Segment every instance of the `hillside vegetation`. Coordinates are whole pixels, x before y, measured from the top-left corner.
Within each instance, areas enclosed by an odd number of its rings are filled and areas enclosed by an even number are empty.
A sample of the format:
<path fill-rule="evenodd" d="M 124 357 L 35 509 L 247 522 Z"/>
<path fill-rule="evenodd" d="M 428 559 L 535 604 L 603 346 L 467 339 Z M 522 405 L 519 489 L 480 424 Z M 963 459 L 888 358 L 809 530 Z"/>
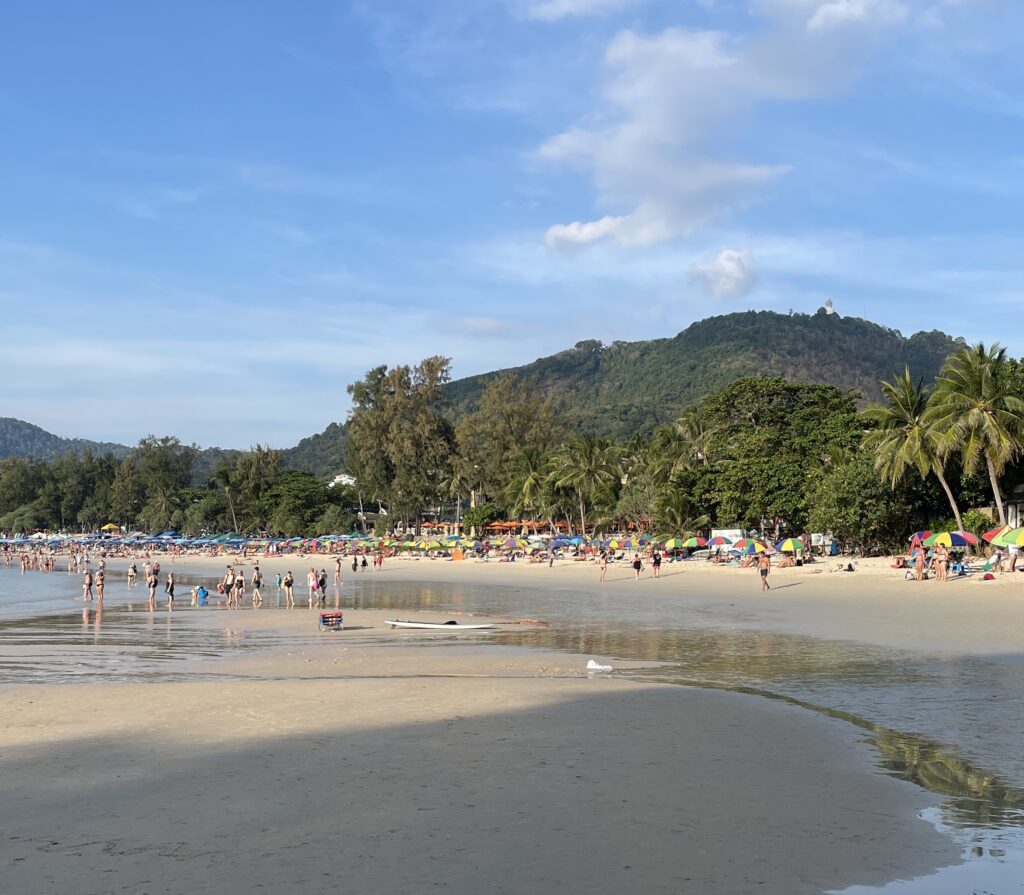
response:
<path fill-rule="evenodd" d="M 6 417 L 0 419 L 0 458 L 11 457 L 23 457 L 41 459 L 51 459 L 67 453 L 83 453 L 88 450 L 97 455 L 101 455 L 109 453 L 120 459 L 129 453 L 132 448 L 114 443 L 97 442 L 84 439 L 63 438 L 48 432 L 40 427 L 18 419 Z"/>
<path fill-rule="evenodd" d="M 448 387 L 455 418 L 475 409 L 485 386 L 503 371 L 530 381 L 543 396 L 556 399 L 568 427 L 616 438 L 649 431 L 737 379 L 746 376 L 778 376 L 794 382 L 826 384 L 857 392 L 860 404 L 881 398 L 880 381 L 909 365 L 915 376 L 933 379 L 947 356 L 962 343 L 938 331 L 918 333 L 908 338 L 897 331 L 857 318 L 845 318 L 820 311 L 813 315 L 750 311 L 710 318 L 694 324 L 672 338 L 635 342 L 615 342 L 607 346 L 596 340 L 579 342 L 576 347 L 511 370 L 494 372 L 454 381 Z"/>
<path fill-rule="evenodd" d="M 575 347 L 510 370 L 492 372 L 449 382 L 445 388 L 450 407 L 446 414 L 453 423 L 479 408 L 482 392 L 500 373 L 509 373 L 524 382 L 539 398 L 551 399 L 566 429 L 620 439 L 654 430 L 706 396 L 745 376 L 781 377 L 789 381 L 832 385 L 854 394 L 860 404 L 881 399 L 880 382 L 909 365 L 915 377 L 934 378 L 944 361 L 962 342 L 936 330 L 907 336 L 869 321 L 819 312 L 814 315 L 750 311 L 708 318 L 670 338 L 605 345 L 595 340 L 579 342 Z M 61 438 L 27 422 L 0 418 L 0 457 L 52 458 L 68 453 L 112 454 L 120 460 L 134 449 L 123 445 Z M 343 468 L 347 424 L 332 423 L 322 432 L 303 439 L 296 446 L 281 451 L 281 467 L 331 477 Z M 204 482 L 218 462 L 232 462 L 239 452 L 209 448 L 196 455 L 196 482 Z"/>

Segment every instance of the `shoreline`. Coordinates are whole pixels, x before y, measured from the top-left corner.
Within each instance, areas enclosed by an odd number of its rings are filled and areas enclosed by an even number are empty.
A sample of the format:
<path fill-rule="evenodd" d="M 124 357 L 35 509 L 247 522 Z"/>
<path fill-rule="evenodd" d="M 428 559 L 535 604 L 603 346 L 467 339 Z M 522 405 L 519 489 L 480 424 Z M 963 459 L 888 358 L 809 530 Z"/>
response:
<path fill-rule="evenodd" d="M 595 597 L 648 624 L 664 601 L 687 606 L 696 625 L 856 639 L 902 648 L 910 636 L 966 654 L 991 655 L 991 647 L 1009 645 L 1008 622 L 1020 609 L 1012 583 L 972 588 L 997 615 L 972 627 L 961 624 L 962 584 L 891 582 L 876 576 L 778 574 L 778 589 L 761 596 L 756 574 L 744 570 L 664 566 L 662 579 L 634 581 L 629 568 L 613 569 L 602 587 L 591 564 L 536 565 L 392 559 L 381 573 L 344 571 L 340 599 L 348 624 L 366 628 L 300 641 L 293 647 L 196 664 L 243 679 L 210 682 L 15 685 L 0 692 L 0 708 L 11 721 L 1 740 L 9 771 L 47 792 L 46 776 L 75 793 L 77 779 L 107 781 L 98 803 L 104 812 L 129 812 L 104 763 L 79 758 L 79 752 L 117 755 L 130 780 L 155 774 L 157 793 L 190 778 L 179 754 L 199 747 L 220 772 L 195 767 L 210 793 L 192 792 L 201 805 L 198 838 L 179 835 L 177 848 L 187 866 L 203 854 L 206 836 L 219 842 L 209 871 L 227 893 L 250 891 L 256 877 L 216 877 L 236 852 L 267 870 L 244 840 L 220 841 L 209 800 L 254 806 L 235 766 L 268 761 L 302 771 L 297 778 L 275 779 L 270 789 L 279 809 L 301 814 L 301 800 L 319 797 L 305 772 L 305 744 L 347 767 L 354 741 L 380 757 L 383 742 L 407 751 L 422 729 L 445 741 L 440 768 L 431 767 L 428 784 L 468 790 L 462 770 L 480 765 L 478 750 L 520 745 L 504 774 L 515 779 L 553 773 L 550 752 L 568 711 L 578 739 L 558 745 L 558 755 L 590 743 L 573 761 L 587 773 L 551 779 L 536 794 L 527 815 L 541 817 L 540 854 L 569 827 L 542 827 L 564 816 L 564 800 L 580 799 L 574 779 L 602 779 L 610 772 L 623 788 L 585 795 L 581 804 L 610 819 L 586 826 L 594 854 L 604 855 L 612 839 L 646 870 L 615 883 L 651 891 L 808 892 L 879 883 L 960 862 L 960 847 L 919 818 L 918 812 L 943 800 L 909 783 L 888 777 L 878 768 L 875 748 L 847 723 L 755 696 L 584 674 L 585 655 L 514 646 L 420 640 L 376 628 L 382 619 L 415 611 L 352 608 L 353 581 L 427 586 L 431 583 L 508 588 L 507 608 L 514 613 L 515 591 L 538 586 L 573 599 Z M 464 830 L 463 806 L 449 799 L 442 808 L 416 804 L 416 813 L 442 811 L 444 830 L 407 830 L 407 838 L 445 886 L 468 894 L 486 886 L 479 861 L 459 871 L 436 868 L 463 847 L 446 829 Z M 314 623 L 299 590 L 299 611 L 190 609 L 184 587 L 177 600 L 194 624 L 243 636 L 267 630 L 304 631 Z M 396 868 L 398 891 L 419 891 L 405 850 L 392 842 L 384 859 L 374 851 L 400 827 L 352 828 L 346 801 L 334 827 L 328 807 L 316 808 L 335 835 Z M 676 803 L 688 814 L 713 812 L 721 839 L 688 844 L 708 862 L 688 877 L 646 851 L 648 841 L 674 856 L 680 838 L 705 832 L 692 817 L 681 828 L 671 817 Z M 74 852 L 95 872 L 142 873 L 145 860 L 122 861 L 117 850 L 159 857 L 161 846 L 142 839 L 133 844 L 109 827 L 104 843 L 118 842 L 113 853 Z M 362 782 L 353 793 L 356 814 L 380 817 L 380 800 L 406 805 L 405 789 L 423 789 L 408 767 L 389 765 L 402 784 L 376 792 Z M 635 779 L 616 769 L 622 742 L 601 746 L 612 734 L 645 736 L 653 753 L 642 758 Z M 523 808 L 508 811 L 506 790 L 495 790 L 486 804 L 494 842 L 512 827 L 523 833 Z M 163 569 L 213 579 L 224 572 L 225 557 L 159 557 Z M 317 824 L 289 853 L 330 875 L 329 846 Z M 586 855 L 569 845 L 559 846 L 573 854 L 573 880 L 551 875 L 569 891 L 602 891 L 603 879 L 587 876 Z M 299 579 L 313 557 L 257 558 L 268 579 L 290 567 Z M 635 795 L 649 792 L 672 836 L 647 824 Z M 814 843 L 823 855 L 772 863 L 796 840 Z M 694 716 L 707 736 L 683 756 L 667 759 L 680 737 L 691 737 Z M 720 867 L 737 863 L 733 852 L 761 856 L 724 884 Z M 762 824 L 772 832 L 744 826 L 750 793 L 755 791 Z M 624 806 L 644 834 L 622 833 L 614 806 Z M 746 768 L 764 765 L 766 749 L 775 780 L 744 777 Z M 246 725 L 247 716 L 282 715 L 266 732 Z M 64 850 L 55 848 L 46 873 L 67 874 Z M 516 891 L 544 884 L 509 867 Z M 357 773 L 380 783 L 381 772 L 356 757 Z M 277 841 L 287 830 L 243 820 Z M 714 791 L 695 789 L 689 775 L 717 780 Z M 42 740 L 47 758 L 27 754 L 25 744 Z M 120 747 L 121 738 L 147 744 L 137 755 Z M 893 615 L 893 599 L 907 593 L 906 613 Z M 742 790 L 762 785 L 796 787 L 795 792 Z M 849 801 L 853 794 L 871 792 L 871 807 Z M 28 863 L 39 859 L 21 842 L 15 847 Z M 53 805 L 41 822 L 64 823 Z M 107 568 L 120 571 L 131 561 L 111 558 Z M 90 822 L 72 815 L 70 833 Z M 771 812 L 782 801 L 785 827 Z M 736 828 L 747 837 L 738 846 L 729 834 Z M 773 768 L 788 753 L 800 761 Z M 621 870 L 605 865 L 604 882 Z M 431 858 L 438 839 L 448 851 Z M 299 703 L 315 718 L 295 716 Z M 191 824 L 178 816 L 174 833 Z M 980 613 L 974 598 L 962 610 Z M 757 886 L 744 888 L 768 865 Z M 890 819 L 879 828 L 872 812 Z M 185 891 L 170 884 L 153 892 Z M 473 839 L 478 855 L 490 847 Z M 849 822 L 860 811 L 865 827 Z M 547 874 L 562 872 L 541 860 Z M 675 793 L 672 805 L 656 800 Z M 26 793 L 22 807 L 39 799 Z"/>
<path fill-rule="evenodd" d="M 386 635 L 368 624 L 360 631 L 333 633 L 274 654 L 211 661 L 245 679 L 217 682 L 22 686 L 0 693 L 6 723 L 0 737 L 9 789 L 0 814 L 7 841 L 5 871 L 13 889 L 26 891 L 44 877 L 59 891 L 176 893 L 214 888 L 232 895 L 263 886 L 279 891 L 348 891 L 416 892 L 439 886 L 456 893 L 544 891 L 761 892 L 784 895 L 881 884 L 960 861 L 959 848 L 918 816 L 939 799 L 876 770 L 870 746 L 847 723 L 755 697 L 585 674 L 580 656 Z M 231 624 L 241 635 L 271 626 L 298 632 L 310 624 L 307 613 L 234 613 Z M 353 621 L 378 623 L 386 611 L 351 610 Z M 199 624 L 218 626 L 226 616 L 202 612 Z"/>
<path fill-rule="evenodd" d="M 595 564 L 564 561 L 549 569 L 546 564 L 511 563 L 394 558 L 387 561 L 382 572 L 343 570 L 342 606 L 354 582 L 442 583 L 517 588 L 537 586 L 621 599 L 658 599 L 692 610 L 693 626 L 724 627 L 855 641 L 888 648 L 1024 661 L 1024 650 L 1018 632 L 1024 629 L 1024 573 L 1006 573 L 990 582 L 975 576 L 942 583 L 905 581 L 884 561 L 862 561 L 855 573 L 829 572 L 820 564 L 772 571 L 772 589 L 762 594 L 756 570 L 716 567 L 701 562 L 665 564 L 657 581 L 646 570 L 638 583 L 625 563 L 612 566 L 602 586 Z M 333 580 L 333 556 L 324 555 L 232 558 L 219 556 L 155 557 L 161 564 L 161 575 L 176 569 L 217 578 L 232 559 L 250 569 L 257 560 L 267 580 L 264 594 L 274 594 L 273 576 L 289 569 L 295 573 L 297 601 L 304 592 L 304 572 L 311 564 L 327 569 L 329 582 Z M 133 560 L 115 557 L 106 561 L 109 569 L 124 570 Z M 634 604 L 622 604 L 627 618 Z"/>

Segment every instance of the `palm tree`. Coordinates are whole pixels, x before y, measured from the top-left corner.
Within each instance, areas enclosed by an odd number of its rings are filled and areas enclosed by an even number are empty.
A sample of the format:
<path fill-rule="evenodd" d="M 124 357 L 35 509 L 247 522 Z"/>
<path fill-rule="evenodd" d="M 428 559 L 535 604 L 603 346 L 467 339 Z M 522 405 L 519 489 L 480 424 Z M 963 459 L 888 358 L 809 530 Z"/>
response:
<path fill-rule="evenodd" d="M 674 426 L 677 431 L 684 446 L 685 455 L 692 464 L 707 465 L 711 437 L 714 433 L 713 429 L 709 427 L 700 407 L 695 407 L 687 410 L 675 421 Z"/>
<path fill-rule="evenodd" d="M 983 461 L 987 469 L 1001 525 L 1007 524 L 998 478 L 1008 462 L 1020 452 L 1024 421 L 1024 400 L 1013 392 L 1009 380 L 1005 349 L 996 343 L 987 350 L 982 342 L 974 346 L 964 347 L 948 358 L 939 375 L 925 415 L 925 422 L 937 430 L 940 454 L 956 453 L 960 455 L 966 472 L 973 473 Z"/>
<path fill-rule="evenodd" d="M 226 465 L 222 465 L 215 470 L 212 477 L 213 481 L 222 487 L 226 495 L 232 519 L 233 527 L 233 531 L 238 532 L 238 526 L 232 493 L 233 480 L 232 469 Z"/>
<path fill-rule="evenodd" d="M 518 452 L 512 461 L 511 475 L 505 491 L 505 498 L 513 514 L 517 516 L 530 515 L 534 520 L 546 504 L 545 493 L 548 483 L 549 468 L 547 459 L 543 451 L 533 447 L 528 447 Z"/>
<path fill-rule="evenodd" d="M 647 464 L 647 471 L 655 484 L 664 485 L 677 473 L 689 467 L 691 463 L 690 442 L 677 425 L 662 425 L 655 430 L 644 454 Z"/>
<path fill-rule="evenodd" d="M 895 488 L 911 469 L 915 469 L 923 479 L 934 472 L 948 499 L 959 529 L 964 528 L 957 503 L 944 474 L 944 465 L 936 429 L 923 421 L 928 409 L 929 395 L 920 380 L 915 383 L 907 367 L 902 374 L 897 374 L 892 382 L 881 382 L 886 404 L 867 407 L 861 415 L 877 426 L 865 436 L 863 443 L 864 449 L 875 451 L 875 469 Z"/>
<path fill-rule="evenodd" d="M 585 435 L 575 437 L 561 445 L 552 456 L 551 480 L 557 488 L 567 488 L 572 490 L 576 497 L 580 514 L 581 533 L 586 536 L 586 504 L 601 486 L 615 483 L 617 466 L 614 447 L 608 440 Z"/>
<path fill-rule="evenodd" d="M 657 502 L 655 508 L 655 520 L 658 536 L 663 538 L 678 537 L 682 538 L 706 527 L 710 522 L 708 515 L 694 515 L 693 506 L 684 493 L 674 488 L 665 492 Z"/>

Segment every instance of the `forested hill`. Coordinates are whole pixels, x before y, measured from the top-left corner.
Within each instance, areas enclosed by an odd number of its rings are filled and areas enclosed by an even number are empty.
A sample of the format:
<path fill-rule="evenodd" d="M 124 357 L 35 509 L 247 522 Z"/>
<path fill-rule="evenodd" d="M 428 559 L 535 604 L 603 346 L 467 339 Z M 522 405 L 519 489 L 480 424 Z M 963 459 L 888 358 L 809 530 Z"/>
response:
<path fill-rule="evenodd" d="M 675 418 L 681 410 L 744 375 L 781 376 L 792 381 L 827 384 L 858 391 L 866 402 L 880 398 L 879 382 L 908 365 L 915 376 L 930 381 L 960 341 L 936 330 L 905 337 L 899 332 L 859 318 L 844 317 L 821 310 L 813 315 L 750 311 L 709 318 L 696 323 L 672 338 L 635 342 L 615 342 L 605 347 L 598 341 L 582 341 L 573 348 L 514 369 L 484 374 L 452 382 L 448 387 L 456 417 L 473 409 L 487 383 L 504 371 L 534 383 L 544 396 L 553 396 L 561 406 L 568 425 L 620 438 Z"/>
<path fill-rule="evenodd" d="M 671 338 L 634 342 L 615 342 L 605 347 L 598 341 L 582 341 L 573 348 L 520 367 L 457 380 L 447 385 L 454 419 L 475 409 L 485 385 L 504 371 L 530 382 L 543 397 L 553 396 L 568 427 L 622 439 L 677 417 L 680 411 L 743 376 L 781 376 L 791 381 L 829 384 L 860 392 L 866 401 L 880 398 L 879 382 L 908 365 L 915 376 L 930 381 L 960 341 L 936 330 L 909 336 L 862 319 L 826 314 L 823 310 L 813 315 L 750 311 L 705 319 Z M 121 458 L 133 449 L 123 445 L 62 438 L 31 424 L 11 418 L 0 418 L 0 458 L 14 456 L 48 459 L 69 452 L 111 453 Z M 282 466 L 331 477 L 342 469 L 346 426 L 336 423 L 281 452 Z M 205 481 L 216 462 L 231 459 L 232 452 L 209 448 L 197 455 L 196 481 Z"/>
<path fill-rule="evenodd" d="M 110 453 L 120 460 L 135 449 L 125 445 L 58 436 L 30 423 L 14 418 L 0 418 L 0 458 L 15 457 L 49 460 L 69 453 L 82 454 L 89 451 L 98 457 Z M 312 472 L 321 476 L 333 476 L 343 468 L 344 427 L 332 422 L 324 432 L 307 437 L 294 447 L 281 450 L 282 467 Z M 194 477 L 197 483 L 205 482 L 219 461 L 233 462 L 239 451 L 208 448 L 197 453 Z"/>
<path fill-rule="evenodd" d="M 97 442 L 84 439 L 63 438 L 48 432 L 38 426 L 13 418 L 0 418 L 0 458 L 17 456 L 44 459 L 51 459 L 67 453 L 83 453 L 88 450 L 98 455 L 110 453 L 121 459 L 132 450 L 126 446 L 113 443 Z"/>

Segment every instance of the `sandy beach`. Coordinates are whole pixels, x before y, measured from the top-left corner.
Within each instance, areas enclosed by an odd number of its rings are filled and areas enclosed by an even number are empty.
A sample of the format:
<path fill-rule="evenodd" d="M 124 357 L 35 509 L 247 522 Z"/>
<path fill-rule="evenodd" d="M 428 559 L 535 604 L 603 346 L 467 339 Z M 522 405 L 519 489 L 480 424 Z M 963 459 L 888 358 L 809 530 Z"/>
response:
<path fill-rule="evenodd" d="M 750 697 L 585 675 L 579 657 L 513 649 L 418 645 L 415 637 L 385 630 L 380 611 L 349 611 L 347 620 L 354 630 L 329 634 L 300 650 L 230 662 L 231 682 L 15 687 L 1 694 L 4 797 L 0 811 L 5 885 L 16 892 L 149 893 L 286 891 L 619 892 L 810 893 L 924 872 L 958 859 L 954 846 L 915 815 L 932 800 L 922 791 L 873 771 L 871 752 L 845 723 Z M 269 626 L 303 630 L 312 622 L 309 611 L 290 613 L 232 612 L 231 628 L 241 634 Z M 209 612 L 201 623 L 222 626 L 226 613 Z"/>
<path fill-rule="evenodd" d="M 605 584 L 599 584 L 596 563 L 562 560 L 550 569 L 546 563 L 435 560 L 400 557 L 387 560 L 382 572 L 352 572 L 345 564 L 342 578 L 350 584 L 361 581 L 442 582 L 475 586 L 560 588 L 622 601 L 639 600 L 687 606 L 698 611 L 693 620 L 707 624 L 848 640 L 895 648 L 946 651 L 960 655 L 1019 655 L 1022 643 L 1020 633 L 1024 628 L 1024 573 L 1005 573 L 988 582 L 978 574 L 941 583 L 934 581 L 905 581 L 902 572 L 891 568 L 892 558 L 857 559 L 855 573 L 839 571 L 847 562 L 832 558 L 801 567 L 773 568 L 770 591 L 762 593 L 756 570 L 713 565 L 704 561 L 665 564 L 657 581 L 646 567 L 639 582 L 625 561 L 610 565 Z M 333 574 L 333 556 L 323 555 L 248 558 L 241 564 L 248 570 L 258 560 L 273 592 L 273 577 L 290 569 L 295 573 L 297 597 L 305 595 L 304 574 L 312 564 Z M 182 566 L 213 579 L 223 575 L 226 563 L 238 558 L 186 556 L 175 561 L 159 556 L 164 571 Z M 107 563 L 114 569 L 124 569 L 130 561 L 116 558 Z M 623 618 L 630 618 L 632 603 L 622 602 Z"/>

